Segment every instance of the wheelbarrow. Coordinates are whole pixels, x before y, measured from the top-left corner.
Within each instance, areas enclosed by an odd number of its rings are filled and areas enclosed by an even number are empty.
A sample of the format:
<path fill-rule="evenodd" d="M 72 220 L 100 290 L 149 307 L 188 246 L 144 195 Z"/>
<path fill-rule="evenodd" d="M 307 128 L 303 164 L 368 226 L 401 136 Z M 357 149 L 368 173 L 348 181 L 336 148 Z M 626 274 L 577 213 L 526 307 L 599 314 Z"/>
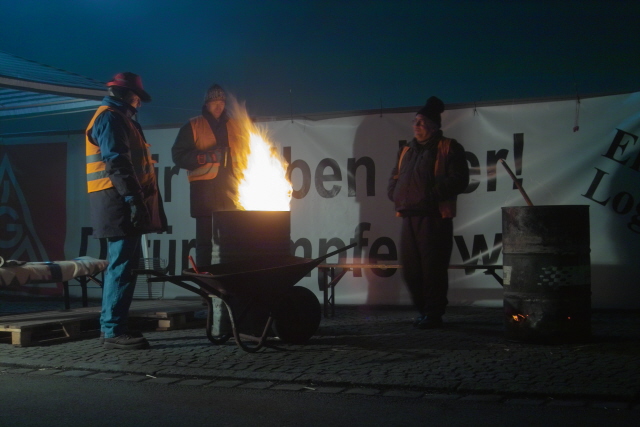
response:
<path fill-rule="evenodd" d="M 256 352 L 264 346 L 273 331 L 282 342 L 302 344 L 308 341 L 317 331 L 321 318 L 321 306 L 315 294 L 307 288 L 295 286 L 302 278 L 328 258 L 356 246 L 354 243 L 315 259 L 304 258 L 291 255 L 267 255 L 244 260 L 211 265 L 200 269 L 196 272 L 193 268 L 184 270 L 182 275 L 166 275 L 154 270 L 135 270 L 133 274 L 149 276 L 148 282 L 169 282 L 195 293 L 203 298 L 207 306 L 206 334 L 209 341 L 215 344 L 223 344 L 233 336 L 238 346 L 243 350 L 249 352 Z M 212 331 L 214 324 L 214 308 L 212 296 L 219 298 L 229 314 L 231 332 L 214 335 Z"/>

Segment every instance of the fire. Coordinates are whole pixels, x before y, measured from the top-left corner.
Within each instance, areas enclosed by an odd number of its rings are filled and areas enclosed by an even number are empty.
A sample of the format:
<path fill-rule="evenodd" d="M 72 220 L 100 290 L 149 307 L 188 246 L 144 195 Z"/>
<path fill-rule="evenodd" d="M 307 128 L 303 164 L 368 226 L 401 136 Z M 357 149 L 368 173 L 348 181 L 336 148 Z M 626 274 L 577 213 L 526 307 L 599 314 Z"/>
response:
<path fill-rule="evenodd" d="M 234 99 L 230 99 L 234 119 L 238 122 L 244 135 L 240 145 L 240 149 L 235 154 L 235 173 L 238 180 L 234 201 L 238 209 L 256 211 L 289 211 L 292 194 L 292 184 L 287 180 L 286 175 L 288 165 L 278 154 L 277 148 L 268 138 L 265 130 L 259 128 L 251 121 L 245 108 Z"/>
<path fill-rule="evenodd" d="M 246 168 L 243 172 L 243 176 L 238 185 L 238 199 L 236 203 L 245 210 L 280 211 L 289 211 L 292 192 L 292 185 L 286 178 L 287 166 L 278 157 L 275 148 L 259 133 L 249 132 L 249 150 Z"/>

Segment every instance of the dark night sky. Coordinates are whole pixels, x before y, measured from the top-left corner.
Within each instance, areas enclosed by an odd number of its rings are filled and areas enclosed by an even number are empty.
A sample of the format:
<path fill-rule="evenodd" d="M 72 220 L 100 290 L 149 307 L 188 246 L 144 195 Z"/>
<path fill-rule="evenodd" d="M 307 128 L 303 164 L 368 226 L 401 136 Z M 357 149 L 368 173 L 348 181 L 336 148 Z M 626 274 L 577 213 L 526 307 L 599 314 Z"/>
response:
<path fill-rule="evenodd" d="M 233 1 L 159 0 L 0 0 L 0 50 L 106 82 L 118 71 L 138 72 L 155 100 L 144 108 L 143 124 L 181 122 L 198 113 L 205 89 L 215 81 L 246 102 L 250 115 L 265 116 L 415 106 L 434 93 L 450 103 L 565 96 L 634 91 L 640 90 L 640 1 L 591 1 L 403 0 L 281 1 L 237 0 Z"/>

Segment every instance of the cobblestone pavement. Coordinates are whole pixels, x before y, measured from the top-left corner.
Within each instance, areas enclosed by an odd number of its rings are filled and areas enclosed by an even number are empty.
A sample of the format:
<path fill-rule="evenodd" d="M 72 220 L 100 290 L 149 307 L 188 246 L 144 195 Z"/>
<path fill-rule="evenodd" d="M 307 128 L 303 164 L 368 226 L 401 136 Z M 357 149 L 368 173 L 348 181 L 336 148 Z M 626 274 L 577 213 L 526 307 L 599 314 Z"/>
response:
<path fill-rule="evenodd" d="M 502 310 L 498 308 L 450 307 L 445 318 L 445 327 L 437 330 L 417 330 L 411 326 L 413 312 L 405 308 L 337 306 L 335 318 L 323 319 L 317 334 L 305 345 L 284 344 L 273 341 L 274 345 L 252 354 L 240 350 L 232 339 L 222 345 L 209 344 L 203 328 L 145 333 L 153 348 L 139 351 L 106 350 L 94 339 L 20 348 L 0 343 L 0 373 L 85 376 L 192 385 L 242 386 L 246 387 L 407 396 L 434 396 L 534 402 L 591 402 L 637 409 L 640 405 L 640 314 L 636 311 L 594 311 L 592 319 L 593 337 L 588 343 L 545 345 L 505 341 Z"/>

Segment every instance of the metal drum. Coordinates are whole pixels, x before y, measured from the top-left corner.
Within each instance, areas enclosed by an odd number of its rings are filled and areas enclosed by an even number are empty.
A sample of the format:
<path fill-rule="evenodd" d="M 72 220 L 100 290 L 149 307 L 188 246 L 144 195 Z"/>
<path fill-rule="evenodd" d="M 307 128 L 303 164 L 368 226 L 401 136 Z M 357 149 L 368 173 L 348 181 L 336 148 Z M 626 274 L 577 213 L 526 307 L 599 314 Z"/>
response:
<path fill-rule="evenodd" d="M 554 343 L 583 341 L 589 338 L 591 333 L 591 290 L 589 205 L 566 205 L 562 206 L 530 206 L 502 208 L 504 299 L 504 314 L 507 339 L 519 341 Z"/>
<path fill-rule="evenodd" d="M 290 211 L 222 211 L 215 213 L 216 236 L 219 249 L 219 263 L 223 263 L 273 255 L 290 255 Z"/>

